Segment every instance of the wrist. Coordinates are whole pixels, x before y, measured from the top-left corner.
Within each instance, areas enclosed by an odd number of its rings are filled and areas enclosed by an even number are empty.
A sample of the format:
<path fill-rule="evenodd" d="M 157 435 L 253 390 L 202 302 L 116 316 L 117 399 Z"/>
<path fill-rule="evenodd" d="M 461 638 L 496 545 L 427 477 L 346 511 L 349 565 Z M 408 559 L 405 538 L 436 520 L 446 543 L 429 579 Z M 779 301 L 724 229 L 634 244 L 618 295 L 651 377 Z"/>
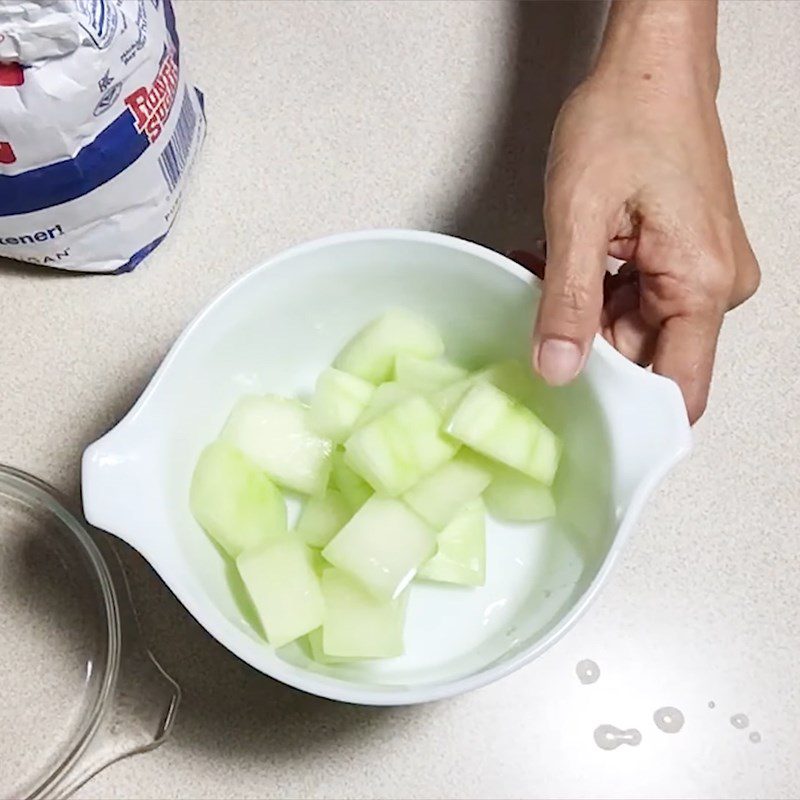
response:
<path fill-rule="evenodd" d="M 719 66 L 716 44 L 717 20 L 717 0 L 613 0 L 603 40 L 593 72 L 593 77 L 625 84 L 646 85 L 662 91 L 673 88 L 683 93 L 684 89 L 701 90 L 715 97 L 719 82 Z"/>

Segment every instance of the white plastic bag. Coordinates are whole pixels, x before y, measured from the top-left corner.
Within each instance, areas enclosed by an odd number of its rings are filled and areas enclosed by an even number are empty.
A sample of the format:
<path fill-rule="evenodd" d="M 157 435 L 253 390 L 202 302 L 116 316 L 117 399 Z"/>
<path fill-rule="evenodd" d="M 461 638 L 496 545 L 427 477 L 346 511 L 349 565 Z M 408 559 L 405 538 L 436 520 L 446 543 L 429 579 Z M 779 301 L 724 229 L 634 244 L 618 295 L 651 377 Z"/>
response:
<path fill-rule="evenodd" d="M 71 270 L 99 272 L 123 272 L 131 270 L 162 241 L 172 223 L 188 175 L 205 133 L 202 95 L 185 81 L 171 0 L 10 0 L 0 3 L 0 256 Z"/>

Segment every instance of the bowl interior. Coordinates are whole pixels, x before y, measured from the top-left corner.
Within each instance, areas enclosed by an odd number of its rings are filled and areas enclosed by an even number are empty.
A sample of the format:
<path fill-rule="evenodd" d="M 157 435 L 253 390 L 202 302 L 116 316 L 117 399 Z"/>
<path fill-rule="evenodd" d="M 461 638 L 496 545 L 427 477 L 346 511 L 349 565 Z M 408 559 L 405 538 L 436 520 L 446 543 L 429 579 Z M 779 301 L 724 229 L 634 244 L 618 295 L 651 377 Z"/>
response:
<path fill-rule="evenodd" d="M 322 246 L 297 249 L 233 286 L 196 324 L 163 374 L 150 403 L 161 432 L 165 512 L 180 555 L 187 589 L 218 610 L 227 622 L 253 644 L 246 659 L 270 673 L 281 658 L 281 671 L 314 672 L 322 679 L 384 688 L 421 686 L 464 678 L 530 647 L 563 618 L 596 575 L 615 535 L 607 465 L 611 457 L 607 431 L 589 377 L 558 391 L 542 388 L 537 411 L 565 440 L 565 455 L 555 487 L 560 511 L 556 519 L 536 525 L 509 525 L 490 520 L 487 527 L 487 585 L 476 589 L 414 584 L 409 600 L 405 656 L 391 660 L 324 667 L 311 662 L 301 646 L 291 645 L 275 654 L 251 625 L 252 613 L 233 566 L 221 556 L 189 514 L 187 499 L 192 469 L 202 447 L 215 438 L 235 400 L 244 393 L 268 392 L 309 397 L 318 374 L 357 330 L 389 307 L 407 307 L 432 320 L 442 331 L 450 358 L 469 368 L 504 358 L 528 358 L 530 330 L 538 291 L 523 277 L 499 266 L 503 259 L 473 246 L 450 243 L 442 237 L 420 240 L 389 234 L 334 240 Z"/>

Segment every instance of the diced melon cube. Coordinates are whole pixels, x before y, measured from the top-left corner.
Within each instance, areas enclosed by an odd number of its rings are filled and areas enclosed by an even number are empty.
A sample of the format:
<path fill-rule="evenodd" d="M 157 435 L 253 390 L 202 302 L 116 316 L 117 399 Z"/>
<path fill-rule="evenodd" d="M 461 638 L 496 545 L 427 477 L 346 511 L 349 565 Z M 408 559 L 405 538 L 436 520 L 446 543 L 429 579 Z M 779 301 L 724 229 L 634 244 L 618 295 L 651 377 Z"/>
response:
<path fill-rule="evenodd" d="M 378 598 L 389 599 L 396 598 L 413 578 L 418 566 L 430 557 L 435 549 L 435 532 L 402 502 L 394 499 L 373 496 L 365 504 L 323 550 L 323 557 L 329 562 L 357 579 Z"/>
<path fill-rule="evenodd" d="M 330 565 L 322 556 L 320 550 L 314 547 L 307 547 L 306 550 L 310 565 L 317 576 L 321 577 L 322 573 L 325 569 L 330 567 Z"/>
<path fill-rule="evenodd" d="M 398 383 L 426 396 L 444 388 L 466 377 L 467 371 L 443 359 L 423 359 L 406 354 L 401 354 L 397 356 L 395 367 L 395 379 Z"/>
<path fill-rule="evenodd" d="M 476 378 L 490 383 L 503 392 L 527 407 L 532 408 L 535 403 L 542 383 L 534 374 L 530 365 L 521 363 L 515 360 L 507 360 L 492 364 L 476 373 Z"/>
<path fill-rule="evenodd" d="M 532 408 L 535 402 L 540 382 L 532 373 L 530 367 L 512 359 L 495 363 L 463 378 L 435 392 L 431 397 L 432 404 L 444 418 L 448 418 L 471 387 L 482 381 L 491 384 L 527 407 Z"/>
<path fill-rule="evenodd" d="M 195 518 L 208 534 L 234 559 L 243 550 L 256 546 L 286 532 L 287 520 L 285 501 L 278 489 L 263 472 L 236 448 L 224 441 L 216 441 L 203 450 L 195 468 L 190 489 L 190 508 Z"/>
<path fill-rule="evenodd" d="M 337 443 L 344 441 L 352 430 L 355 423 L 369 402 L 375 388 L 372 384 L 346 372 L 329 367 L 319 377 L 310 409 L 311 422 L 317 433 Z"/>
<path fill-rule="evenodd" d="M 452 413 L 468 391 L 474 384 L 477 379 L 474 374 L 473 374 L 437 391 L 430 398 L 432 404 L 439 414 L 446 420 Z"/>
<path fill-rule="evenodd" d="M 346 345 L 334 362 L 336 368 L 358 376 L 375 384 L 388 380 L 391 376 L 397 355 L 404 353 L 423 358 L 436 358 L 444 352 L 444 344 L 436 328 L 425 320 L 408 311 L 398 309 L 389 311 L 368 325 Z"/>
<path fill-rule="evenodd" d="M 320 495 L 324 493 L 329 478 L 332 443 L 314 432 L 311 426 L 307 407 L 298 401 L 270 395 L 264 396 L 246 396 L 239 400 L 224 426 L 221 437 L 240 449 L 277 482 L 286 488 L 310 495 Z"/>
<path fill-rule="evenodd" d="M 394 599 L 378 599 L 365 589 L 349 575 L 339 569 L 329 568 L 324 571 L 321 582 L 325 605 L 325 619 L 322 631 L 322 648 L 325 658 L 384 658 L 402 655 L 405 599 L 402 595 Z"/>
<path fill-rule="evenodd" d="M 484 493 L 484 499 L 489 512 L 498 518 L 511 521 L 532 522 L 545 519 L 554 516 L 556 511 L 554 499 L 550 488 L 520 472 L 500 465 L 495 465 L 492 481 Z"/>
<path fill-rule="evenodd" d="M 429 402 L 421 397 L 413 397 L 391 409 L 382 416 L 354 432 L 345 444 L 346 460 L 351 467 L 378 491 L 393 496 L 397 496 L 410 488 L 423 476 L 432 471 L 454 455 L 459 447 L 440 432 L 441 419 Z"/>
<path fill-rule="evenodd" d="M 237 557 L 237 567 L 269 641 L 276 649 L 312 631 L 323 623 L 325 610 L 318 577 L 314 571 L 308 548 L 296 537 L 287 534 L 255 549 L 244 552 Z"/>
<path fill-rule="evenodd" d="M 408 387 L 396 382 L 387 382 L 375 388 L 373 396 L 355 424 L 354 429 L 360 428 L 381 416 L 395 406 L 417 394 Z"/>
<path fill-rule="evenodd" d="M 463 507 L 480 496 L 492 479 L 492 474 L 485 459 L 463 448 L 456 456 L 422 479 L 403 495 L 403 500 L 421 517 L 438 530 L 446 526 Z"/>
<path fill-rule="evenodd" d="M 433 557 L 419 568 L 417 575 L 419 579 L 452 583 L 470 586 L 479 586 L 485 583 L 485 505 L 478 499 L 465 506 L 462 510 L 437 536 L 437 552 Z"/>
<path fill-rule="evenodd" d="M 545 425 L 540 432 L 530 466 L 530 471 L 533 476 L 547 486 L 551 486 L 554 480 L 562 454 L 563 446 L 562 441 Z"/>
<path fill-rule="evenodd" d="M 324 547 L 351 517 L 353 512 L 341 493 L 334 489 L 329 488 L 324 497 L 312 497 L 307 500 L 303 508 L 296 526 L 296 533 L 310 546 L 320 548 Z"/>
<path fill-rule="evenodd" d="M 479 381 L 468 391 L 451 416 L 447 425 L 447 433 L 483 454 L 532 477 L 547 485 L 552 484 L 560 456 L 560 443 L 534 413 L 490 384 Z"/>
<path fill-rule="evenodd" d="M 339 490 L 353 512 L 357 511 L 373 494 L 373 488 L 347 465 L 343 449 L 336 449 L 332 456 L 331 486 Z"/>
<path fill-rule="evenodd" d="M 356 658 L 330 656 L 325 653 L 323 647 L 323 626 L 309 633 L 306 638 L 311 657 L 315 662 L 325 665 L 332 665 L 350 662 L 360 660 Z"/>

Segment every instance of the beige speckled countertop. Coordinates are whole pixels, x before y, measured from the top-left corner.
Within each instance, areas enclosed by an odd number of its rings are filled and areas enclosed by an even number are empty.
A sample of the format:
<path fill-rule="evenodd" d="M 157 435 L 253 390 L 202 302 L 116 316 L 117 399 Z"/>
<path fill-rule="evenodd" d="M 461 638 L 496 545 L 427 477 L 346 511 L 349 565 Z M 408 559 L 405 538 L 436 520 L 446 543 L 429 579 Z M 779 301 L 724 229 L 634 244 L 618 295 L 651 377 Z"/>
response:
<path fill-rule="evenodd" d="M 161 749 L 114 765 L 80 791 L 81 798 L 399 797 L 786 797 L 800 797 L 800 457 L 800 344 L 800 134 L 800 5 L 790 2 L 724 2 L 721 15 L 722 110 L 742 211 L 765 274 L 756 300 L 731 315 L 724 328 L 711 405 L 696 433 L 696 452 L 658 490 L 609 585 L 581 624 L 538 662 L 487 689 L 426 707 L 380 710 L 335 705 L 287 689 L 245 667 L 201 630 L 137 555 L 126 557 L 147 637 L 186 694 L 173 736 Z M 181 2 L 177 9 L 187 64 L 208 98 L 209 136 L 180 217 L 167 243 L 131 276 L 70 278 L 5 267 L 0 270 L 0 458 L 75 494 L 81 449 L 126 411 L 185 322 L 232 278 L 287 245 L 333 231 L 376 226 L 407 226 L 449 231 L 499 247 L 529 242 L 537 232 L 541 163 L 555 108 L 583 62 L 598 14 L 591 4 L 515 5 L 502 2 L 249 3 Z M 595 746 L 591 732 L 603 721 L 642 730 L 642 744 L 606 752 Z M 652 723 L 654 709 L 676 705 L 687 719 L 679 735 L 663 735 Z M 598 661 L 602 678 L 591 686 L 580 685 L 573 669 L 582 657 Z M 737 730 L 728 720 L 739 711 L 751 718 L 748 731 Z"/>

